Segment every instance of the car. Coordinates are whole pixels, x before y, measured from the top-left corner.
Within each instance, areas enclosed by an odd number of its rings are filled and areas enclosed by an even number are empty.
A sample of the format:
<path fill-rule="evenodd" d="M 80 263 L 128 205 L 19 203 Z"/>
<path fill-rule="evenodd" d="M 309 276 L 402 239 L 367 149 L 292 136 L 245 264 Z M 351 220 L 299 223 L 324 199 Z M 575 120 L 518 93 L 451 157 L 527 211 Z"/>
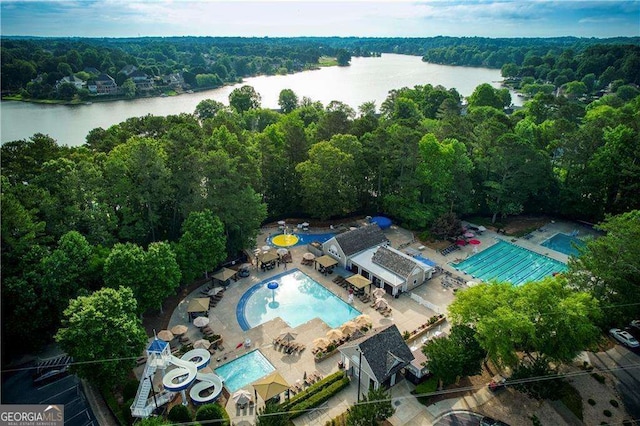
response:
<path fill-rule="evenodd" d="M 507 379 L 504 376 L 500 375 L 495 375 L 490 382 L 489 381 L 488 387 L 492 392 L 496 392 L 502 389 L 506 386 Z"/>
<path fill-rule="evenodd" d="M 615 339 L 619 341 L 622 344 L 630 348 L 636 348 L 640 347 L 640 343 L 628 332 L 617 328 L 613 328 L 609 330 L 609 334 Z"/>
<path fill-rule="evenodd" d="M 640 320 L 633 320 L 632 322 L 631 320 L 630 326 L 635 329 L 640 331 Z"/>
<path fill-rule="evenodd" d="M 497 420 L 487 416 L 483 416 L 480 421 L 479 426 L 509 426 L 507 423 Z"/>

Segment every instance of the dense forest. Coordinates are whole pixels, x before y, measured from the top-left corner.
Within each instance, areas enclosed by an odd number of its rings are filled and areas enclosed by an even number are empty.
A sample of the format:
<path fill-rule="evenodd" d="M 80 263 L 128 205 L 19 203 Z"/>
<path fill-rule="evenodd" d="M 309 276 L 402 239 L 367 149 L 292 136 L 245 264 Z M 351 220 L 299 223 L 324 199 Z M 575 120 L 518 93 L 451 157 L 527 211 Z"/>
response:
<path fill-rule="evenodd" d="M 351 56 L 369 56 L 384 53 L 396 53 L 422 56 L 425 61 L 441 64 L 501 68 L 507 66 L 505 77 L 532 77 L 543 82 L 555 82 L 556 86 L 594 74 L 602 87 L 617 79 L 637 84 L 640 66 L 640 55 L 636 47 L 640 44 L 640 38 L 586 39 L 570 37 L 554 38 L 508 39 L 438 37 L 428 38 L 345 38 L 332 37 L 274 38 L 169 37 L 165 38 L 106 38 L 96 39 L 74 38 L 20 38 L 4 37 L 0 49 L 2 65 L 1 87 L 3 95 L 11 94 L 19 99 L 38 99 L 85 100 L 96 93 L 89 90 L 86 84 L 105 74 L 112 78 L 119 89 L 106 95 L 125 97 L 155 95 L 179 88 L 194 90 L 213 88 L 251 76 L 291 73 L 318 67 L 322 57 L 336 58 L 331 64 L 347 65 Z M 126 67 L 135 67 L 138 74 L 134 74 Z M 179 82 L 170 78 L 177 75 Z"/>
<path fill-rule="evenodd" d="M 631 77 L 623 69 L 638 48 L 601 45 L 592 47 L 597 52 L 611 51 L 617 84 L 601 84 L 602 73 L 583 64 L 591 55 L 576 55 L 568 66 L 593 73 L 596 79 L 578 97 L 566 85 L 535 93 L 522 109 L 508 114 L 509 92 L 485 84 L 477 87 L 464 106 L 457 90 L 425 85 L 391 91 L 383 104 L 365 103 L 356 110 L 338 101 L 323 105 L 284 89 L 280 95 L 281 112 L 260 108 L 260 95 L 249 85 L 232 91 L 227 105 L 211 100 L 201 102 L 192 114 L 135 117 L 107 129 L 93 129 L 83 147 L 69 148 L 43 134 L 4 144 L 1 149 L 3 338 L 14 343 L 2 350 L 24 351 L 46 343 L 58 327 L 70 299 L 104 288 L 130 287 L 140 313 L 159 308 L 166 297 L 245 248 L 254 246 L 259 227 L 265 220 L 291 216 L 325 219 L 360 214 L 384 213 L 424 236 L 444 236 L 442 230 L 457 217 L 479 214 L 497 222 L 510 215 L 544 213 L 595 222 L 640 208 L 640 127 L 640 97 Z M 557 65 L 562 57 L 550 56 Z"/>

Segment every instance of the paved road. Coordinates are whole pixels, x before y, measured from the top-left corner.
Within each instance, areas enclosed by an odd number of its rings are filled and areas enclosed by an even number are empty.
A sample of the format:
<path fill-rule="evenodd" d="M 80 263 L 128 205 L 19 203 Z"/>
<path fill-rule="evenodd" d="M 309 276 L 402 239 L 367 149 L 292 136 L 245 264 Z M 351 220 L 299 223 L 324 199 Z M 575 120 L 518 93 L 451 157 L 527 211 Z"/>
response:
<path fill-rule="evenodd" d="M 589 356 L 591 363 L 594 367 L 602 369 L 612 369 L 611 372 L 617 380 L 616 387 L 629 414 L 633 419 L 640 419 L 640 351 L 632 351 L 618 344 L 606 352 L 590 353 Z"/>

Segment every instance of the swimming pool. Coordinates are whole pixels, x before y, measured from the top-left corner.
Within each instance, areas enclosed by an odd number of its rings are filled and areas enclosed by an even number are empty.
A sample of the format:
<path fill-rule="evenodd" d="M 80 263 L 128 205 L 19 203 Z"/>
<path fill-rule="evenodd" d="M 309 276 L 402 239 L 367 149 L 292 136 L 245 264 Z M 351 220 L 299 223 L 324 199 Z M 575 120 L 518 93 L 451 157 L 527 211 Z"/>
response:
<path fill-rule="evenodd" d="M 306 234 L 304 233 L 296 233 L 292 234 L 299 239 L 295 244 L 287 245 L 290 246 L 295 246 L 299 245 L 308 244 L 315 241 L 322 243 L 327 241 L 336 235 L 335 233 Z M 277 236 L 283 234 L 275 234 L 267 238 L 267 243 L 273 246 L 280 246 L 277 244 L 273 243 L 273 238 Z"/>
<path fill-rule="evenodd" d="M 550 238 L 541 243 L 541 245 L 549 248 L 556 251 L 563 253 L 567 255 L 577 256 L 580 254 L 578 247 L 583 247 L 587 244 L 585 242 L 573 236 L 562 233 L 557 233 Z"/>
<path fill-rule="evenodd" d="M 253 286 L 241 297 L 236 310 L 237 319 L 241 327 L 245 331 L 278 317 L 282 318 L 290 327 L 296 327 L 314 318 L 319 318 L 333 328 L 337 327 L 361 314 L 361 312 L 351 306 L 298 269 L 294 269 L 278 275 Z M 275 281 L 278 285 L 276 289 L 270 289 L 267 284 Z"/>
<path fill-rule="evenodd" d="M 481 280 L 486 281 L 494 280 L 506 282 L 510 282 L 516 286 L 531 281 L 536 281 L 553 274 L 565 271 L 568 267 L 563 263 L 532 251 L 512 244 L 500 239 L 496 244 L 475 255 L 457 264 L 453 264 L 454 268 Z"/>
<path fill-rule="evenodd" d="M 238 358 L 215 369 L 215 373 L 224 379 L 224 385 L 230 392 L 234 392 L 274 371 L 275 367 L 269 362 L 259 350 L 254 350 Z"/>

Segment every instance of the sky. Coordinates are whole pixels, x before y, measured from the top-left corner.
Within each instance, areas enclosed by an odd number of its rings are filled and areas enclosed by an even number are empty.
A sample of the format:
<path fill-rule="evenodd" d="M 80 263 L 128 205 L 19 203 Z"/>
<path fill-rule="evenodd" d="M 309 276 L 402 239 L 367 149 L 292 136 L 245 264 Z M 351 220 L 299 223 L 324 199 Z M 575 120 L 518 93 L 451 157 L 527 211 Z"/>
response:
<path fill-rule="evenodd" d="M 476 36 L 489 37 L 544 37 L 567 36 L 606 38 L 620 36 L 640 36 L 640 0 L 427 0 L 378 2 L 361 0 L 333 1 L 299 1 L 133 0 L 52 0 L 44 1 L 24 0 L 18 1 L 0 0 L 0 35 L 94 37 L 186 36 L 242 36 L 246 37 L 337 36 L 386 37 Z"/>

